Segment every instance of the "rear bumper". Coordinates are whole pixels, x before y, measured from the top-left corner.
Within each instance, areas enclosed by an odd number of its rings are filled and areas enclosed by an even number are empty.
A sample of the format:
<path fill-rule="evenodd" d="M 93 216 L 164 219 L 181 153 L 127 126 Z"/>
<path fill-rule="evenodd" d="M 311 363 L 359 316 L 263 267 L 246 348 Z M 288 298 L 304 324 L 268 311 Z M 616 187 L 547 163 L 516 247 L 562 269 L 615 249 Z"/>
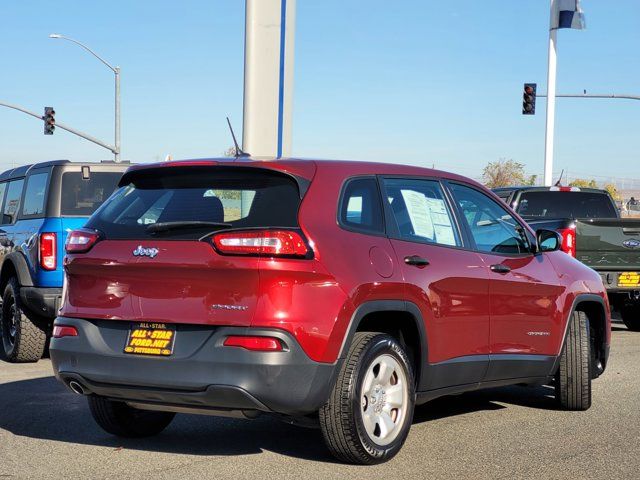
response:
<path fill-rule="evenodd" d="M 619 286 L 618 281 L 620 274 L 624 272 L 619 270 L 613 271 L 596 269 L 597 273 L 599 274 L 606 289 L 608 293 L 630 293 L 636 291 L 640 291 L 640 286 Z M 636 271 L 632 267 L 627 271 Z"/>
<path fill-rule="evenodd" d="M 73 380 L 79 382 L 86 391 L 109 398 L 126 401 L 214 410 L 255 410 L 295 416 L 309 414 L 318 410 L 329 397 L 336 365 L 313 362 L 304 352 L 293 337 L 284 331 L 230 327 L 206 327 L 191 325 L 178 325 L 173 356 L 160 358 L 122 353 L 131 323 L 120 321 L 92 321 L 58 316 L 55 323 L 75 326 L 80 334 L 76 337 L 53 338 L 50 347 L 50 355 L 56 377 L 67 385 Z M 266 335 L 279 338 L 287 347 L 284 352 L 256 352 L 234 347 L 222 346 L 227 335 Z"/>
<path fill-rule="evenodd" d="M 23 305 L 30 311 L 34 313 L 47 318 L 54 319 L 56 316 L 61 304 L 62 294 L 62 288 L 26 287 L 20 287 L 20 295 Z"/>

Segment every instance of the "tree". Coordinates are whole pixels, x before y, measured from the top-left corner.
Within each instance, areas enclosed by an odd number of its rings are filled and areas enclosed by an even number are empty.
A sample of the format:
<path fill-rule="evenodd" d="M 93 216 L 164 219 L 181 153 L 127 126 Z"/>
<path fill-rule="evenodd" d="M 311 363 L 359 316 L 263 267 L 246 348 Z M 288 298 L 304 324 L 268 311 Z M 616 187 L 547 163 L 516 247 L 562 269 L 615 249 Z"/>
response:
<path fill-rule="evenodd" d="M 592 179 L 593 180 L 578 179 L 574 179 L 573 181 L 569 183 L 569 186 L 575 187 L 586 188 L 598 188 L 596 181 Z"/>
<path fill-rule="evenodd" d="M 236 155 L 236 150 L 235 146 L 232 146 L 223 152 L 222 153 L 223 157 L 235 157 Z"/>
<path fill-rule="evenodd" d="M 482 178 L 485 185 L 489 188 L 493 188 L 517 185 L 534 185 L 537 179 L 536 175 L 527 176 L 524 171 L 524 165 L 511 159 L 500 159 L 497 161 L 488 163 L 483 170 Z"/>
<path fill-rule="evenodd" d="M 617 201 L 622 200 L 622 198 L 615 185 L 613 184 L 607 184 L 604 186 L 604 190 L 605 190 L 610 194 L 613 199 Z"/>

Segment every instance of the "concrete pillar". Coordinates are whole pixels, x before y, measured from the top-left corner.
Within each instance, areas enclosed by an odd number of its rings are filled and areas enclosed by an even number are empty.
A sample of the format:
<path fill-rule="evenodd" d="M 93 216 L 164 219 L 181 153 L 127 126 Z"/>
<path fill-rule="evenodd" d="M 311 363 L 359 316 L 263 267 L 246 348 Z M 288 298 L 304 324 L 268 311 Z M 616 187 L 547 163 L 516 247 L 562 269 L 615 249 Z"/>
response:
<path fill-rule="evenodd" d="M 246 0 L 244 97 L 242 149 L 253 156 L 272 157 L 286 157 L 291 155 L 294 47 L 296 0 Z"/>

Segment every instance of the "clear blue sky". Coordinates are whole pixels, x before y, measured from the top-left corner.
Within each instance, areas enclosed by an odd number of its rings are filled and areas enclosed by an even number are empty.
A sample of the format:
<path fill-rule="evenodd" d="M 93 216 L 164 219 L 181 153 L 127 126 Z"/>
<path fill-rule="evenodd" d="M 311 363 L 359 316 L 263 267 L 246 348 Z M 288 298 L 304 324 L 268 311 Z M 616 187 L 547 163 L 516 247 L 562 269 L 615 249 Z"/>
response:
<path fill-rule="evenodd" d="M 482 0 L 433 1 L 421 0 L 297 0 L 293 151 L 296 156 L 365 159 L 429 165 L 476 177 L 486 163 L 505 156 L 524 163 L 529 173 L 542 173 L 545 101 L 539 98 L 536 116 L 521 116 L 521 89 L 524 81 L 538 82 L 540 92 L 545 91 L 549 4 L 547 0 Z M 46 38 L 50 32 L 62 33 L 85 42 L 110 61 L 122 67 L 122 127 L 123 157 L 139 163 L 160 160 L 170 153 L 175 158 L 217 156 L 231 144 L 224 118 L 228 114 L 239 131 L 241 127 L 243 68 L 244 0 L 126 1 L 32 0 L 0 2 L 0 98 L 40 112 L 45 105 L 55 106 L 58 120 L 111 142 L 113 137 L 113 75 L 101 64 L 70 43 Z M 640 94 L 640 2 L 636 0 L 582 0 L 588 27 L 586 31 L 560 30 L 558 92 L 611 92 Z M 556 171 L 566 167 L 573 174 L 640 178 L 640 102 L 616 100 L 559 100 L 557 112 Z M 97 160 L 111 157 L 109 152 L 59 129 L 52 137 L 43 135 L 41 122 L 0 107 L 0 168 L 47 159 Z"/>

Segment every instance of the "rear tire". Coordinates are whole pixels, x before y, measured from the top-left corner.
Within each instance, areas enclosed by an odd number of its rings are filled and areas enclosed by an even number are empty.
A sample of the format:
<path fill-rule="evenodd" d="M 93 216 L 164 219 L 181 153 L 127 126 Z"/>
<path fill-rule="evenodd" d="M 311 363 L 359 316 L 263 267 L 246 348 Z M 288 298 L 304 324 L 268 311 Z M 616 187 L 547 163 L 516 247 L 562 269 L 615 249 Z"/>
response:
<path fill-rule="evenodd" d="M 414 412 L 415 392 L 413 367 L 403 346 L 394 338 L 385 334 L 366 332 L 357 332 L 339 373 L 336 384 L 328 401 L 319 411 L 320 425 L 326 445 L 334 456 L 344 462 L 359 464 L 376 464 L 389 460 L 398 453 L 407 438 Z"/>
<path fill-rule="evenodd" d="M 107 399 L 103 397 L 93 395 L 88 397 L 89 408 L 94 419 L 99 426 L 108 433 L 119 437 L 138 438 L 152 436 L 156 435 L 163 431 L 171 422 L 176 414 L 172 412 L 163 412 L 142 410 L 128 406 L 126 403 Z"/>
<path fill-rule="evenodd" d="M 25 314 L 20 296 L 20 287 L 16 278 L 11 277 L 5 289 L 2 299 L 1 316 L 2 346 L 6 360 L 13 363 L 37 362 L 42 356 L 47 342 L 47 334 L 40 328 Z"/>
<path fill-rule="evenodd" d="M 637 332 L 640 331 L 640 305 L 636 303 L 631 305 L 625 305 L 622 307 L 620 312 L 624 323 L 629 330 Z"/>
<path fill-rule="evenodd" d="M 591 348 L 589 320 L 586 314 L 580 311 L 574 311 L 571 317 L 567 334 L 560 358 L 559 369 L 556 376 L 555 395 L 560 406 L 564 409 L 578 411 L 586 410 L 591 407 L 592 395 L 591 382 L 592 378 L 591 371 Z"/>

